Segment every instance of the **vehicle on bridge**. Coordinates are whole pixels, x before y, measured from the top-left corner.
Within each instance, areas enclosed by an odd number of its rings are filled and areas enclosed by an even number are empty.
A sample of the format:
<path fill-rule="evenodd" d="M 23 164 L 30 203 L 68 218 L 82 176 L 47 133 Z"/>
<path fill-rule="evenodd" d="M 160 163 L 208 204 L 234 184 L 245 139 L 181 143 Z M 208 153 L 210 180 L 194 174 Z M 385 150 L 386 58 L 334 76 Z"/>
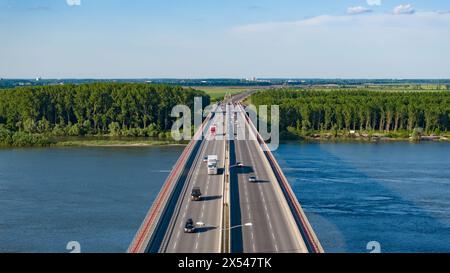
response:
<path fill-rule="evenodd" d="M 217 129 L 217 125 L 215 124 L 211 126 L 210 129 L 210 134 L 213 136 L 217 135 L 216 134 Z"/>
<path fill-rule="evenodd" d="M 201 191 L 199 187 L 195 187 L 192 189 L 191 196 L 191 200 L 194 201 L 200 201 L 202 196 L 202 195 Z"/>
<path fill-rule="evenodd" d="M 194 233 L 196 229 L 194 223 L 192 219 L 190 219 L 192 218 L 188 219 L 184 227 L 184 232 L 187 233 Z"/>
<path fill-rule="evenodd" d="M 258 179 L 254 176 L 250 176 L 248 180 L 250 182 L 256 182 L 257 180 Z"/>
<path fill-rule="evenodd" d="M 218 164 L 218 156 L 216 155 L 210 155 L 208 156 L 207 165 L 208 171 L 208 175 L 217 175 L 218 173 L 217 162 Z"/>

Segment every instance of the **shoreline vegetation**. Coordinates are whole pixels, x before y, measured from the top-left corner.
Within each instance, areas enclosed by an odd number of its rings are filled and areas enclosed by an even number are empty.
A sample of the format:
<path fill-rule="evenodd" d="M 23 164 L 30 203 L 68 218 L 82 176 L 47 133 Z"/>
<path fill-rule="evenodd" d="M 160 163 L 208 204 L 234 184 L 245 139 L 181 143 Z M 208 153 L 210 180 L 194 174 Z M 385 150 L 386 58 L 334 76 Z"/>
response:
<path fill-rule="evenodd" d="M 179 142 L 172 140 L 170 130 L 175 118 L 170 118 L 170 113 L 173 106 L 180 104 L 188 105 L 192 111 L 194 96 L 202 96 L 204 107 L 224 94 L 236 94 L 249 88 L 231 88 L 219 87 L 201 88 L 205 91 L 177 86 L 150 84 L 120 83 L 93 83 L 76 85 L 22 87 L 0 90 L 0 147 L 36 147 L 57 146 L 61 147 L 74 146 L 133 147 L 164 145 L 185 145 L 186 141 Z M 260 90 L 247 99 L 246 103 L 257 105 L 280 105 L 280 140 L 317 141 L 350 141 L 367 142 L 390 141 L 449 141 L 450 113 L 450 92 L 428 84 L 425 90 L 412 87 L 373 86 L 353 88 L 316 86 L 305 88 L 284 88 Z"/>
<path fill-rule="evenodd" d="M 179 86 L 174 86 L 155 84 L 119 83 L 93 83 L 91 84 L 44 86 L 22 87 L 0 90 L 0 146 L 9 147 L 43 146 L 62 145 L 154 145 L 164 143 L 172 143 L 170 130 L 176 118 L 170 116 L 173 106 L 185 105 L 194 111 L 194 97 L 202 97 L 203 108 L 210 104 L 210 97 L 205 92 Z M 59 139 L 66 137 L 85 137 L 112 137 L 101 140 L 74 140 L 70 142 L 64 142 Z M 117 137 L 136 138 L 132 143 L 125 143 L 116 139 Z M 153 139 L 142 141 L 145 137 Z"/>
<path fill-rule="evenodd" d="M 394 133 L 376 132 L 330 132 L 332 131 L 324 132 L 307 131 L 304 135 L 293 135 L 282 131 L 281 138 L 282 141 L 290 141 L 294 140 L 307 141 L 319 141 L 323 142 L 327 141 L 334 142 L 383 142 L 406 141 L 418 143 L 421 142 L 433 142 L 442 141 L 440 142 L 450 141 L 450 134 L 433 135 L 435 134 L 427 135 L 416 135 L 415 133 L 409 134 L 408 132 L 404 132 L 393 134 Z"/>
<path fill-rule="evenodd" d="M 75 137 L 73 138 L 59 138 L 53 139 L 53 143 L 49 146 L 56 147 L 139 147 L 162 146 L 183 146 L 187 144 L 187 141 L 175 141 L 171 139 L 149 138 L 138 137 L 132 138 L 103 137 Z"/>
<path fill-rule="evenodd" d="M 252 104 L 257 107 L 263 105 L 279 105 L 280 139 L 299 140 L 317 140 L 324 141 L 328 140 L 383 141 L 448 141 L 450 137 L 450 92 L 440 86 L 429 86 L 425 89 L 381 86 L 376 87 L 338 88 L 333 86 L 329 88 L 320 87 L 302 88 L 287 88 L 263 90 L 253 94 L 246 100 L 246 104 Z"/>

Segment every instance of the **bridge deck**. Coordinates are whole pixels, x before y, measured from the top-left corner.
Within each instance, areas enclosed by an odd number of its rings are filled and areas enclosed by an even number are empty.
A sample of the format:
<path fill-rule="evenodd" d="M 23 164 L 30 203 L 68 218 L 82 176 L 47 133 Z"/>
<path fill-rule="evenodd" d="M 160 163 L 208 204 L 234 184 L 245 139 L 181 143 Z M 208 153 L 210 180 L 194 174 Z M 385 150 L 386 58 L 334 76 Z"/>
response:
<path fill-rule="evenodd" d="M 207 130 L 211 124 L 222 122 L 221 115 L 212 115 L 211 120 L 205 120 L 206 139 L 191 142 L 182 156 L 186 158 L 179 165 L 185 166 L 172 173 L 129 248 L 128 252 L 211 253 L 220 252 L 224 249 L 229 249 L 233 252 L 260 253 L 285 252 L 324 252 L 288 183 L 270 152 L 263 152 L 259 146 L 265 145 L 251 122 L 247 120 L 242 107 L 238 107 L 241 118 L 238 126 L 245 127 L 252 137 L 247 136 L 246 140 L 235 140 L 233 131 L 237 129 L 227 105 L 227 125 L 226 131 L 230 141 L 219 138 L 223 132 L 218 132 L 218 137 L 212 137 Z M 229 227 L 223 226 L 224 204 L 224 184 L 225 158 L 229 158 L 229 183 L 230 212 Z M 202 159 L 209 155 L 219 155 L 219 175 L 208 175 L 206 163 Z M 184 233 L 183 228 L 188 218 L 192 218 L 195 223 L 202 222 L 195 233 Z M 200 187 L 205 199 L 200 201 L 191 201 L 190 196 L 193 187 Z M 230 229 L 231 240 L 222 240 Z M 225 156 L 225 146 L 229 144 L 229 155 Z M 250 175 L 257 178 L 257 182 L 249 182 Z M 222 246 L 223 242 L 230 242 L 232 248 Z M 233 166 L 240 161 L 244 166 L 240 168 Z M 234 101 L 241 100 L 244 96 L 235 96 Z"/>

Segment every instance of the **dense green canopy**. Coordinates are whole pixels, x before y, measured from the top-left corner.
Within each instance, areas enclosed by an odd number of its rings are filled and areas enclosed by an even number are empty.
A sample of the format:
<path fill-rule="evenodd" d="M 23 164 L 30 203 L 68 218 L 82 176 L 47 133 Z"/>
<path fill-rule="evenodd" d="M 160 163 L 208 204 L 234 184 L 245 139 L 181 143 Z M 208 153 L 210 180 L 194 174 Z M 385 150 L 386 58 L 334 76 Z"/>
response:
<path fill-rule="evenodd" d="M 312 130 L 347 130 L 380 131 L 388 132 L 402 130 L 411 131 L 418 127 L 424 128 L 426 132 L 445 131 L 450 130 L 450 92 L 446 91 L 374 91 L 361 89 L 357 90 L 303 90 L 280 89 L 274 90 L 261 91 L 251 96 L 251 102 L 256 105 L 280 105 L 280 129 L 285 130 L 307 131 Z"/>
<path fill-rule="evenodd" d="M 210 103 L 210 98 L 204 92 L 166 85 L 99 83 L 93 84 L 44 86 L 40 87 L 23 87 L 11 89 L 0 90 L 0 124 L 3 134 L 18 132 L 30 134 L 50 133 L 54 135 L 71 135 L 75 136 L 87 134 L 102 134 L 140 136 L 154 136 L 170 129 L 174 120 L 170 115 L 173 106 L 180 104 L 186 105 L 193 109 L 194 97 L 198 96 L 203 97 L 204 107 Z"/>

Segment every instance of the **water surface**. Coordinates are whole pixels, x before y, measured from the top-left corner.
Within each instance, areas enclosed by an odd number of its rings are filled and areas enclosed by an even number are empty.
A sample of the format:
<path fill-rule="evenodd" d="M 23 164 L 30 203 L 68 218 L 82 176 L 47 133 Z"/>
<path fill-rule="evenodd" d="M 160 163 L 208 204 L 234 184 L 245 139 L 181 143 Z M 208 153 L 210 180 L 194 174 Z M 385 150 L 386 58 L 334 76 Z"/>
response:
<path fill-rule="evenodd" d="M 379 241 L 383 252 L 450 252 L 450 143 L 429 143 L 415 144 L 401 142 L 397 143 L 283 143 L 275 154 L 327 252 L 367 252 L 366 248 L 368 241 Z M 125 252 L 152 202 L 183 148 L 179 146 L 168 147 L 81 148 L 0 149 L 0 252 L 67 252 L 66 245 L 68 241 L 79 241 L 83 252 Z"/>
<path fill-rule="evenodd" d="M 314 228 L 326 251 L 333 252 L 366 252 L 367 242 L 374 241 L 380 242 L 382 252 L 450 252 L 450 143 L 426 143 L 416 144 L 404 142 L 394 143 L 285 143 L 275 153 L 298 198 L 302 204 Z"/>
<path fill-rule="evenodd" d="M 179 146 L 165 147 L 111 148 L 53 148 L 31 149 L 0 149 L 0 252 L 66 252 L 66 246 L 69 241 L 78 241 L 81 245 L 81 252 L 124 252 L 127 248 L 157 193 L 183 148 Z"/>

